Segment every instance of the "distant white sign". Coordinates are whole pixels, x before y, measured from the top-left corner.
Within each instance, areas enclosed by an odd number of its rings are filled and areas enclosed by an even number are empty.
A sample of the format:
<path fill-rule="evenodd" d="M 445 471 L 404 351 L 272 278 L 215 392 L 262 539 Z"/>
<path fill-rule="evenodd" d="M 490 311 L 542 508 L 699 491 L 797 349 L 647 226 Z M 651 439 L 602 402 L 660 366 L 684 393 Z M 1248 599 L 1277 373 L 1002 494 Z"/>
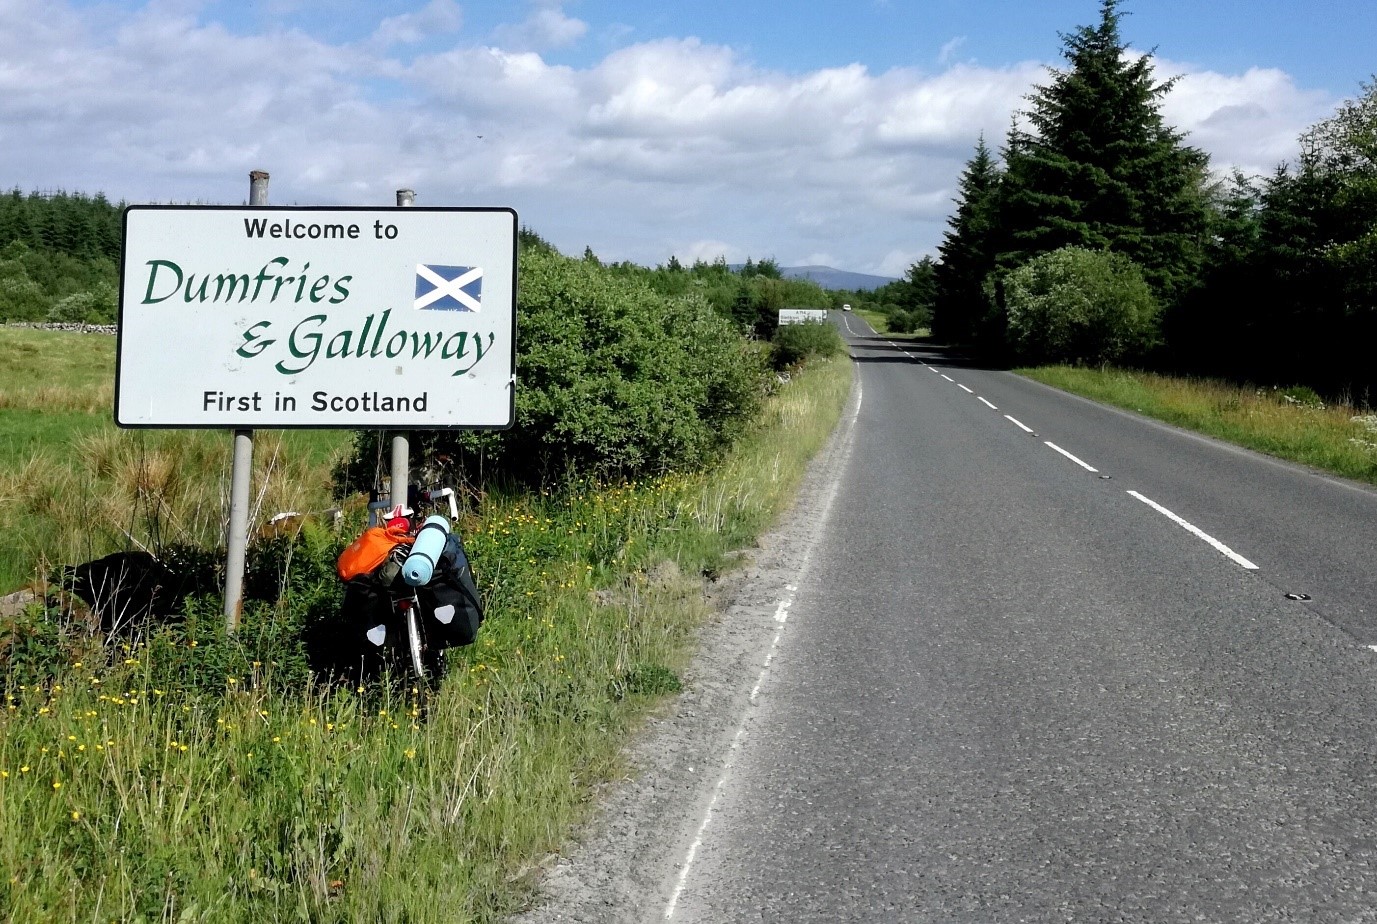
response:
<path fill-rule="evenodd" d="M 820 309 L 779 309 L 779 322 L 781 326 L 793 324 L 814 323 L 824 323 L 827 319 L 827 311 Z"/>
<path fill-rule="evenodd" d="M 116 385 L 116 423 L 126 427 L 286 428 L 305 427 L 502 428 L 514 422 L 514 391 L 517 215 L 510 209 L 227 208 L 135 205 L 125 212 Z"/>

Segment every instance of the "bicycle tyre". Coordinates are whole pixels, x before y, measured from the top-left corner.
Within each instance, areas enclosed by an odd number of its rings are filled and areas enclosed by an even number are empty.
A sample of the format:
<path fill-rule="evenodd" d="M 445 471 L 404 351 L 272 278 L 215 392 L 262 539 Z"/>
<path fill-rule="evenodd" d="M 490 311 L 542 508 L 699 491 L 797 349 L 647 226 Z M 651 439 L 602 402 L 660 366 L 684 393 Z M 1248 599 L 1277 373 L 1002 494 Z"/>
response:
<path fill-rule="evenodd" d="M 431 679 L 431 673 L 426 662 L 426 644 L 419 602 L 413 597 L 405 608 L 405 623 L 409 666 L 415 678 L 423 684 L 428 684 Z"/>

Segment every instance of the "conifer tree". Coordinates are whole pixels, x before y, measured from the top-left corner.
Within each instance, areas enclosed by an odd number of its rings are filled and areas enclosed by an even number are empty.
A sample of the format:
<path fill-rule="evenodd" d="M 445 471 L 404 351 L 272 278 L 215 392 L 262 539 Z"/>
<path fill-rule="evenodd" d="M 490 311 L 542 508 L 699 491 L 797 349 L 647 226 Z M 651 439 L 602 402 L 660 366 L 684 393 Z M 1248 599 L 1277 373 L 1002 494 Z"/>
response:
<path fill-rule="evenodd" d="M 933 269 L 934 297 L 932 324 L 934 337 L 952 342 L 967 342 L 973 339 L 987 307 L 983 289 L 986 278 L 995 265 L 997 201 L 1000 173 L 982 136 L 960 179 L 956 211 L 948 221 L 949 228 L 939 248 L 940 260 Z"/>
<path fill-rule="evenodd" d="M 1160 113 L 1161 100 L 1175 81 L 1155 83 L 1150 55 L 1130 56 L 1120 32 L 1120 0 L 1102 0 L 1100 22 L 1062 36 L 1068 69 L 1052 71 L 1050 84 L 1034 90 L 1026 116 L 1031 131 L 1011 131 L 1000 208 L 1007 249 L 1000 262 L 1007 267 L 1067 245 L 1121 252 L 1138 263 L 1160 299 L 1171 303 L 1194 284 L 1202 254 L 1206 209 L 1201 190 L 1208 162 L 1205 154 L 1184 144 L 1182 135 L 1165 124 Z"/>

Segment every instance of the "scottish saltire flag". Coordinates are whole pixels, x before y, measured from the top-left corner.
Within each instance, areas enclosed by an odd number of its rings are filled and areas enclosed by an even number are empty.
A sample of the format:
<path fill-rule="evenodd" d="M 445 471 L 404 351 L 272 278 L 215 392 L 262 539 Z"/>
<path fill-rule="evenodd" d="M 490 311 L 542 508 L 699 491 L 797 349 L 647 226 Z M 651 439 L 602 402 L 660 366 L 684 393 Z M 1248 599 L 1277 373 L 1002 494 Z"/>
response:
<path fill-rule="evenodd" d="M 448 310 L 479 312 L 481 308 L 482 268 L 475 267 L 417 264 L 416 271 L 415 309 Z"/>

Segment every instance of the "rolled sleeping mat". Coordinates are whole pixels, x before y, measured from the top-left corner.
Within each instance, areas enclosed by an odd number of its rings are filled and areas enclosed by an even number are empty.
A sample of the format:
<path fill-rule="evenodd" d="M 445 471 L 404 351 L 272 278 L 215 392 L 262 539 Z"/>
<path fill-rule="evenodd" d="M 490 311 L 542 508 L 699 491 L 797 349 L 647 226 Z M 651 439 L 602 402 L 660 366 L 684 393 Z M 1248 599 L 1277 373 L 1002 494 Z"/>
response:
<path fill-rule="evenodd" d="M 410 553 L 405 560 L 402 567 L 403 580 L 410 586 L 417 587 L 428 584 L 434 573 L 435 565 L 445 551 L 447 539 L 451 531 L 450 523 L 443 515 L 433 515 L 428 517 L 416 537 Z"/>

